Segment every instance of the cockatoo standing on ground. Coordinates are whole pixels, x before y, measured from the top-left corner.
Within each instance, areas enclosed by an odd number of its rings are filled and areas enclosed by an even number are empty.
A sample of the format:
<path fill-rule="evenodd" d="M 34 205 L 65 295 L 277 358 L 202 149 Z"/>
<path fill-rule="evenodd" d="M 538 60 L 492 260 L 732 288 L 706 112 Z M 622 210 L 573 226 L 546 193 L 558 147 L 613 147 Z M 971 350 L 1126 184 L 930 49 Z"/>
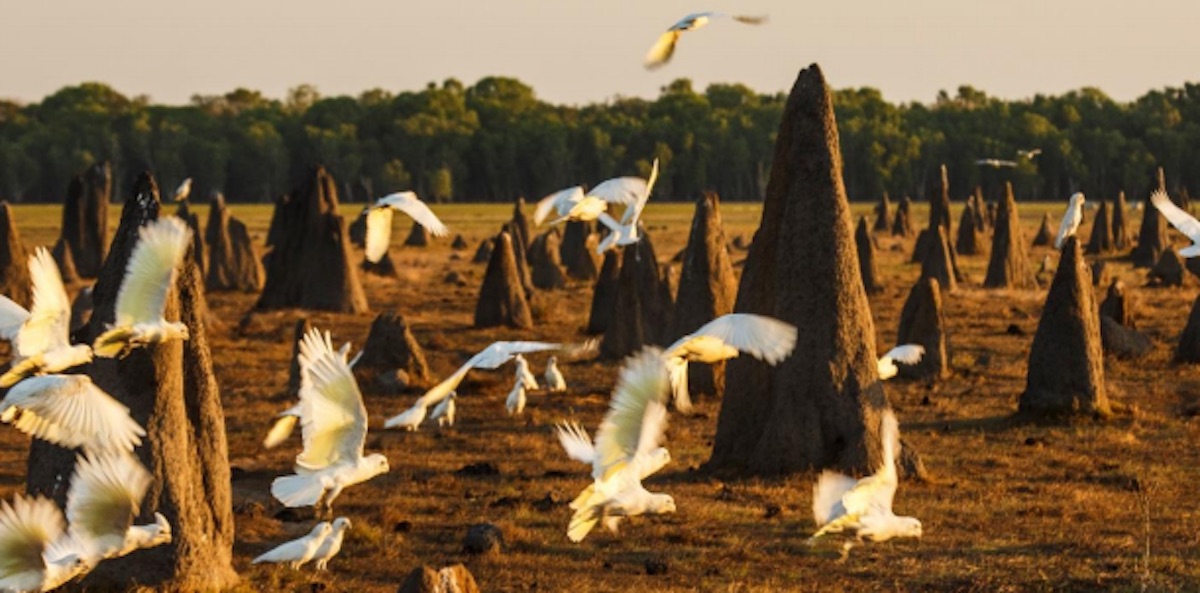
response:
<path fill-rule="evenodd" d="M 430 416 L 430 420 L 436 420 L 439 427 L 454 426 L 456 411 L 456 392 L 453 391 L 435 407 Z"/>
<path fill-rule="evenodd" d="M 295 571 L 313 558 L 332 531 L 332 525 L 325 520 L 316 524 L 308 534 L 299 538 L 284 543 L 255 558 L 251 564 L 267 562 L 274 563 L 286 563 Z"/>
<path fill-rule="evenodd" d="M 527 401 L 525 385 L 518 379 L 515 383 L 506 400 L 505 406 L 509 416 L 522 414 Z"/>
<path fill-rule="evenodd" d="M 557 356 L 549 356 L 544 374 L 546 387 L 552 392 L 566 392 L 566 387 L 565 380 L 557 365 Z"/>
<path fill-rule="evenodd" d="M 346 530 L 351 526 L 350 520 L 345 517 L 339 517 L 333 521 L 331 531 L 327 537 L 323 540 L 312 558 L 315 562 L 315 569 L 322 571 L 327 570 L 327 563 L 340 552 Z"/>

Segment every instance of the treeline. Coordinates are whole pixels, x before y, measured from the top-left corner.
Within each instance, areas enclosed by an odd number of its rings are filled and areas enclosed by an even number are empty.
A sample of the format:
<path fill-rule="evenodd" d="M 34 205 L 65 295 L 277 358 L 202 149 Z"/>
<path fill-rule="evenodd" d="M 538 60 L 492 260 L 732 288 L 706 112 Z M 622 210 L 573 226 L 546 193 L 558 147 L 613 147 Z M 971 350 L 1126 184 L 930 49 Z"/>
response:
<path fill-rule="evenodd" d="M 321 97 L 312 86 L 295 87 L 282 102 L 242 88 L 220 96 L 194 96 L 187 106 L 154 105 L 143 97 L 126 97 L 103 84 L 89 83 L 62 89 L 34 105 L 0 101 L 0 197 L 12 201 L 59 201 L 71 176 L 98 160 L 112 163 L 117 196 L 125 196 L 134 173 L 150 168 L 167 187 L 190 175 L 197 196 L 220 190 L 231 200 L 266 201 L 290 190 L 310 163 L 324 163 L 353 200 L 409 188 L 434 201 L 508 201 L 519 195 L 534 199 L 559 188 L 629 174 L 646 174 L 654 157 L 663 165 L 656 199 L 690 199 L 703 190 L 715 190 L 726 200 L 760 200 L 770 168 L 774 141 L 786 94 L 759 94 L 740 84 L 715 84 L 698 93 L 685 78 L 665 86 L 655 101 L 627 97 L 583 106 L 554 105 L 537 99 L 533 89 L 512 78 L 488 77 L 467 88 L 454 78 L 415 92 L 366 91 L 358 97 Z M 980 184 L 990 190 L 1012 180 L 1019 198 L 1062 199 L 1077 190 L 1104 197 L 1126 189 L 1137 199 L 1150 185 L 1156 167 L 1165 167 L 1170 188 L 1196 191 L 1200 169 L 1200 84 L 1149 92 L 1132 103 L 1117 103 L 1095 88 L 1019 101 L 1000 100 L 966 85 L 952 95 L 942 91 L 933 104 L 891 104 L 871 88 L 836 91 L 835 98 L 847 190 L 854 199 L 875 199 L 885 192 L 921 198 L 939 163 L 948 164 L 956 199 Z M 1018 161 L 1016 168 L 990 169 L 974 164 L 980 157 Z M 1035 159 L 1018 159 L 1017 150 L 1041 148 Z"/>

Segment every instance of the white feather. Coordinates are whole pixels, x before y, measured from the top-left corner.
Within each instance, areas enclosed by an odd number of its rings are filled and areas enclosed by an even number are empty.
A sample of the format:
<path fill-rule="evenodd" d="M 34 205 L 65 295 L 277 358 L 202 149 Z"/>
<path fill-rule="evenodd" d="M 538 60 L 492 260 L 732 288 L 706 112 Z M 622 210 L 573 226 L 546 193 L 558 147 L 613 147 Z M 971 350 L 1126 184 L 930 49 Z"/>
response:
<path fill-rule="evenodd" d="M 706 324 L 691 334 L 680 339 L 666 349 L 665 355 L 669 357 L 680 356 L 687 351 L 689 344 L 697 338 L 705 337 L 718 339 L 722 343 L 740 352 L 746 352 L 771 364 L 775 364 L 787 357 L 795 346 L 797 331 L 794 326 L 772 318 L 759 315 L 735 313 L 722 316 Z"/>
<path fill-rule="evenodd" d="M 353 462 L 362 457 L 367 430 L 367 413 L 356 381 L 344 354 L 334 350 L 329 334 L 312 328 L 303 338 L 299 357 L 302 370 L 311 380 L 311 385 L 302 385 L 300 391 L 301 421 L 304 449 L 296 460 L 297 466 L 309 470 L 321 469 L 342 461 Z"/>
<path fill-rule="evenodd" d="M 264 562 L 281 563 L 288 563 L 294 570 L 313 558 L 324 541 L 333 529 L 329 522 L 320 522 L 306 535 L 280 545 L 257 557 L 251 563 L 256 564 Z"/>
<path fill-rule="evenodd" d="M 1067 238 L 1074 235 L 1082 221 L 1083 215 L 1082 211 L 1085 200 L 1084 193 L 1077 192 L 1071 196 L 1068 207 L 1060 223 L 1060 227 L 1055 242 L 1055 248 L 1060 250 Z"/>
<path fill-rule="evenodd" d="M 390 194 L 375 202 L 376 207 L 388 207 L 392 209 L 402 211 L 436 237 L 441 237 L 448 234 L 449 230 L 433 212 L 426 203 L 420 200 L 414 192 L 407 191 Z"/>
<path fill-rule="evenodd" d="M 389 247 L 392 233 L 393 210 L 389 208 L 370 208 L 367 213 L 366 222 L 365 243 L 364 256 L 369 263 L 378 263 L 387 252 Z"/>
<path fill-rule="evenodd" d="M 1174 204 L 1162 189 L 1154 192 L 1151 196 L 1150 201 L 1169 223 L 1192 241 L 1193 245 L 1182 249 L 1179 253 L 1185 257 L 1194 257 L 1200 254 L 1200 221 Z"/>
<path fill-rule="evenodd" d="M 107 558 L 121 551 L 125 545 L 127 533 L 139 511 L 141 502 L 151 482 L 150 473 L 136 460 L 127 453 L 109 454 L 82 456 L 78 458 L 75 473 L 68 491 L 66 513 L 69 523 L 70 534 L 78 541 L 85 543 L 91 555 L 97 558 Z"/>
<path fill-rule="evenodd" d="M 175 282 L 179 266 L 191 242 L 191 232 L 186 223 L 174 216 L 165 216 L 141 228 L 139 241 L 133 250 L 117 297 L 115 325 L 119 327 L 140 324 L 162 323 L 167 293 Z"/>
<path fill-rule="evenodd" d="M 87 375 L 46 375 L 25 379 L 9 390 L 0 405 L 0 419 L 13 424 L 23 432 L 66 448 L 83 447 L 90 450 L 113 450 L 132 451 L 146 434 L 142 427 L 130 417 L 128 408 L 97 387 Z"/>

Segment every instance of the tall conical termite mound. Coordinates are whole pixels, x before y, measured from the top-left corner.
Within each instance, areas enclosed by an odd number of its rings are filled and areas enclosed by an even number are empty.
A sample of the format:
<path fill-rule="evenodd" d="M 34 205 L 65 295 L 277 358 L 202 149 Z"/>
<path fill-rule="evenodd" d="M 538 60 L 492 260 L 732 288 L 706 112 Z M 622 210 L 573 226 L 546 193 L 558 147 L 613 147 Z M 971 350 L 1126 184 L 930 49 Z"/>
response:
<path fill-rule="evenodd" d="M 1010 184 L 998 208 L 989 264 L 983 286 L 987 288 L 1002 288 L 1031 289 L 1037 287 L 1037 280 L 1028 260 L 1025 240 L 1020 225 L 1020 220 Z"/>
<path fill-rule="evenodd" d="M 830 93 L 820 69 L 815 65 L 801 71 L 786 103 L 777 140 L 759 228 L 752 242 L 741 280 L 734 311 L 772 316 L 800 328 L 793 353 L 774 367 L 747 355 L 730 360 L 727 366 L 726 383 L 709 469 L 767 476 L 830 466 L 853 472 L 868 472 L 880 464 L 879 415 L 889 405 L 877 372 L 874 325 L 860 275 L 850 211 L 843 183 L 839 141 Z"/>
<path fill-rule="evenodd" d="M 496 238 L 493 252 L 485 273 L 475 311 L 474 324 L 476 328 L 503 326 L 526 329 L 534 327 L 525 289 L 519 274 L 511 234 L 502 231 Z"/>
<path fill-rule="evenodd" d="M 876 219 L 874 225 L 874 232 L 888 232 L 892 226 L 892 217 L 890 200 L 888 194 L 885 192 L 875 207 Z"/>
<path fill-rule="evenodd" d="M 921 279 L 932 278 L 937 280 L 941 289 L 947 293 L 955 291 L 958 287 L 952 259 L 953 254 L 943 228 L 939 226 L 932 226 L 921 233 L 926 238 L 926 246 L 921 264 Z"/>
<path fill-rule="evenodd" d="M 615 299 L 621 266 L 621 249 L 610 249 L 605 253 L 602 266 L 593 288 L 593 293 L 586 333 L 593 335 L 604 333 L 608 328 L 611 315 L 615 306 Z"/>
<path fill-rule="evenodd" d="M 141 506 L 136 523 L 153 522 L 156 511 L 162 513 L 171 525 L 172 543 L 101 563 L 80 584 L 86 590 L 122 590 L 135 586 L 178 591 L 208 591 L 229 588 L 238 578 L 232 567 L 234 527 L 224 415 L 206 334 L 207 309 L 200 273 L 190 249 L 165 304 L 164 319 L 185 323 L 191 336 L 185 341 L 170 341 L 137 349 L 123 359 L 97 359 L 88 370 L 96 385 L 129 408 L 130 414 L 148 433 L 135 453 L 154 478 Z M 84 332 L 90 341 L 114 321 L 116 300 L 131 255 L 139 236 L 139 226 L 158 219 L 161 207 L 154 179 L 146 172 L 134 182 L 134 195 L 125 203 L 119 225 L 94 290 L 95 310 Z M 36 440 L 30 451 L 27 490 L 62 500 L 69 485 L 62 477 L 72 475 L 76 453 Z"/>
<path fill-rule="evenodd" d="M 223 196 L 217 194 L 211 200 L 206 232 L 209 254 L 205 286 L 208 291 L 233 291 L 256 292 L 262 288 L 263 274 L 261 265 L 254 253 L 253 244 L 246 225 L 233 216 L 226 204 Z"/>
<path fill-rule="evenodd" d="M 394 311 L 381 313 L 373 322 L 362 350 L 362 356 L 355 368 L 359 369 L 383 371 L 399 369 L 406 371 L 409 386 L 428 386 L 432 378 L 423 350 L 413 335 L 410 327 L 402 315 Z"/>
<path fill-rule="evenodd" d="M 531 233 L 529 221 L 524 211 L 525 201 L 523 197 L 517 197 L 514 201 L 513 213 L 511 222 L 514 227 L 514 241 L 519 240 L 522 250 L 525 250 L 529 245 L 533 237 Z"/>
<path fill-rule="evenodd" d="M 670 324 L 671 306 L 669 290 L 665 288 L 664 282 L 650 238 L 644 231 L 639 241 L 624 248 L 621 255 L 621 267 L 617 280 L 606 328 L 600 346 L 600 356 L 611 359 L 619 359 L 631 354 L 644 345 L 659 343 Z"/>
<path fill-rule="evenodd" d="M 1090 271 L 1083 257 L 1078 237 L 1072 236 L 1064 244 L 1060 261 L 1050 288 L 1030 351 L 1026 387 L 1019 400 L 1019 414 L 1033 416 L 1053 416 L 1090 415 L 1103 417 L 1111 414 L 1106 392 L 1099 318 L 1090 278 Z"/>
<path fill-rule="evenodd" d="M 1112 219 L 1109 208 L 1108 202 L 1101 200 L 1093 224 L 1091 235 L 1086 250 L 1086 254 L 1102 254 L 1112 252 L 1115 248 L 1112 227 Z"/>
<path fill-rule="evenodd" d="M 490 259 L 493 252 L 495 240 L 493 237 L 489 237 L 482 240 L 472 258 L 472 263 L 487 263 Z"/>
<path fill-rule="evenodd" d="M 892 236 L 910 237 L 915 234 L 915 228 L 912 222 L 911 199 L 905 196 L 898 205 L 893 221 L 892 230 Z"/>
<path fill-rule="evenodd" d="M 501 231 L 509 234 L 518 278 L 525 292 L 526 298 L 532 298 L 534 291 L 529 265 L 527 249 L 528 245 L 517 238 L 520 232 L 517 223 L 510 221 L 502 225 Z"/>
<path fill-rule="evenodd" d="M 928 197 L 930 211 L 929 220 L 929 227 L 942 226 L 947 237 L 953 237 L 951 223 L 950 193 L 947 167 L 943 164 L 939 168 L 929 192 Z"/>
<path fill-rule="evenodd" d="M 1051 215 L 1047 212 L 1043 216 L 1040 226 L 1032 242 L 1032 246 L 1049 246 L 1053 244 L 1056 237 L 1056 230 L 1053 225 Z"/>
<path fill-rule="evenodd" d="M 51 253 L 58 267 L 64 283 L 67 285 L 80 281 L 80 277 L 74 262 L 71 250 L 64 240 L 60 237 L 52 248 Z"/>
<path fill-rule="evenodd" d="M 875 242 L 868 225 L 866 217 L 862 217 L 855 232 L 855 240 L 859 263 L 860 273 L 864 289 L 869 294 L 874 294 L 882 291 L 882 286 L 879 281 L 879 273 L 876 263 Z"/>
<path fill-rule="evenodd" d="M 1127 286 L 1120 280 L 1114 280 L 1107 289 L 1106 296 L 1099 309 L 1099 314 L 1111 318 L 1121 325 L 1136 330 L 1136 322 L 1134 316 L 1135 308 L 1128 294 Z"/>
<path fill-rule="evenodd" d="M 322 167 L 311 169 L 301 188 L 277 202 L 268 234 L 268 251 L 265 257 L 265 283 L 256 307 L 260 309 L 299 308 L 355 313 L 366 312 L 368 308 L 356 266 L 352 263 L 345 222 L 339 214 L 336 185 L 331 175 Z"/>
<path fill-rule="evenodd" d="M 964 255 L 978 255 L 984 253 L 985 238 L 973 203 L 968 203 L 963 211 L 955 244 L 957 253 Z"/>
<path fill-rule="evenodd" d="M 111 167 L 106 162 L 93 165 L 73 177 L 69 185 L 62 212 L 61 237 L 69 247 L 78 272 L 83 278 L 96 278 L 107 253 L 108 243 L 107 213 L 112 191 Z"/>
<path fill-rule="evenodd" d="M 531 269 L 531 280 L 534 287 L 543 290 L 558 290 L 566 287 L 567 277 L 560 258 L 560 245 L 558 229 L 554 228 L 539 235 L 531 243 L 528 256 Z"/>
<path fill-rule="evenodd" d="M 580 221 L 567 221 L 564 226 L 564 231 L 560 249 L 560 258 L 566 269 L 568 275 L 572 278 L 591 281 L 596 279 L 600 266 L 600 260 L 595 251 L 598 242 L 595 237 L 592 223 Z"/>
<path fill-rule="evenodd" d="M 901 311 L 896 344 L 919 344 L 926 350 L 919 364 L 913 365 L 900 365 L 899 375 L 912 378 L 938 380 L 949 375 L 950 370 L 947 346 L 945 317 L 939 283 L 935 278 L 921 278 L 910 291 Z"/>
<path fill-rule="evenodd" d="M 32 280 L 28 265 L 29 253 L 21 239 L 11 207 L 6 201 L 0 201 L 0 293 L 24 307 L 30 308 L 32 299 Z"/>
<path fill-rule="evenodd" d="M 1141 211 L 1143 216 L 1138 236 L 1137 246 L 1133 248 L 1131 256 L 1135 268 L 1146 268 L 1153 267 L 1162 256 L 1163 252 L 1169 249 L 1170 241 L 1167 232 L 1167 224 L 1165 219 L 1147 198 Z M 1158 172 L 1158 189 L 1165 190 L 1164 171 L 1160 168 Z"/>
<path fill-rule="evenodd" d="M 732 312 L 737 289 L 736 280 L 726 245 L 726 240 L 719 208 L 719 199 L 716 193 L 707 192 L 697 200 L 682 264 L 676 301 L 670 327 L 663 341 L 667 342 L 680 338 L 719 316 Z M 720 397 L 724 392 L 724 362 L 711 365 L 699 364 L 688 366 L 689 389 L 692 393 Z"/>
<path fill-rule="evenodd" d="M 1121 190 L 1114 201 L 1112 212 L 1112 222 L 1113 244 L 1115 249 L 1122 251 L 1132 248 L 1132 240 L 1128 226 L 1128 214 L 1125 193 Z"/>
<path fill-rule="evenodd" d="M 197 265 L 200 269 L 202 277 L 207 269 L 207 259 L 206 238 L 201 226 L 199 215 L 192 212 L 187 201 L 178 202 L 175 216 L 185 221 L 192 232 L 192 238 L 193 244 L 192 249 L 196 256 Z"/>

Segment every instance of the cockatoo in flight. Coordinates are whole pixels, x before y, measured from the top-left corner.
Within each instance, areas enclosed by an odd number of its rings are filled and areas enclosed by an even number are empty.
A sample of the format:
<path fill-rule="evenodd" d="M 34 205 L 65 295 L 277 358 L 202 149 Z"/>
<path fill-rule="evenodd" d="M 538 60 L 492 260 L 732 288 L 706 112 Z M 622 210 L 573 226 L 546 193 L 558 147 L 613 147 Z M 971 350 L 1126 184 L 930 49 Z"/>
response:
<path fill-rule="evenodd" d="M 582 186 L 576 186 L 553 193 L 539 200 L 534 213 L 534 223 L 540 226 L 552 211 L 558 216 L 548 224 L 553 225 L 567 220 L 582 221 L 594 221 L 606 215 L 609 204 L 617 204 L 626 208 L 626 214 L 630 214 L 632 207 L 639 214 L 650 191 L 653 181 L 649 182 L 638 177 L 618 177 L 604 181 L 586 193 Z M 652 179 L 657 177 L 657 159 L 652 174 Z M 617 224 L 610 215 L 606 224 Z M 636 206 L 640 200 L 642 206 Z"/>
<path fill-rule="evenodd" d="M 575 543 L 583 540 L 597 522 L 603 521 L 606 527 L 614 531 L 621 518 L 634 515 L 674 513 L 676 509 L 674 500 L 670 495 L 648 492 L 642 484 L 642 477 L 659 468 L 665 453 L 658 453 L 666 426 L 667 412 L 664 402 L 669 385 L 662 352 L 650 346 L 627 360 L 612 396 L 609 410 L 598 429 L 592 458 L 594 482 L 571 504 L 574 511 L 567 532 L 568 538 Z M 571 455 L 577 459 L 587 458 L 580 447 Z M 564 442 L 569 451 L 572 446 Z"/>
<path fill-rule="evenodd" d="M 298 403 L 276 415 L 276 420 L 263 442 L 264 448 L 268 449 L 273 448 L 284 442 L 290 436 L 301 417 L 302 405 Z M 353 359 L 349 359 L 350 343 L 346 342 L 338 352 L 352 369 L 364 353 L 359 352 Z M 301 363 L 300 370 L 301 389 L 306 385 L 312 385 L 308 370 Z"/>
<path fill-rule="evenodd" d="M 443 237 L 449 233 L 448 229 L 425 203 L 412 191 L 392 193 L 379 199 L 370 206 L 367 213 L 365 241 L 365 257 L 369 263 L 378 263 L 387 251 L 391 241 L 393 212 L 399 210 L 406 214 L 436 237 Z"/>
<path fill-rule="evenodd" d="M 1067 238 L 1074 235 L 1082 221 L 1083 217 L 1083 207 L 1085 200 L 1084 194 L 1080 192 L 1076 192 L 1071 197 L 1066 211 L 1061 221 L 1057 236 L 1055 242 L 1055 249 L 1061 249 Z"/>
<path fill-rule="evenodd" d="M 18 430 L 68 449 L 80 447 L 88 451 L 132 451 L 146 434 L 144 430 L 130 415 L 129 409 L 94 384 L 88 375 L 44 375 L 25 379 L 8 390 L 0 404 L 0 420 L 14 425 Z"/>
<path fill-rule="evenodd" d="M 645 207 L 658 175 L 658 159 L 654 159 L 649 179 L 647 181 L 634 177 L 619 178 L 604 183 L 619 182 L 637 192 L 636 201 L 626 207 L 619 222 L 606 212 L 600 214 L 597 219 L 611 231 L 597 247 L 597 253 L 601 254 L 615 246 L 624 246 L 633 244 L 640 240 L 638 229 L 641 214 Z M 605 184 L 593 189 L 593 193 L 602 192 Z"/>
<path fill-rule="evenodd" d="M 1014 161 L 991 158 L 986 158 L 984 159 L 977 159 L 974 163 L 978 166 L 983 166 L 997 169 L 1002 168 L 1015 168 L 1018 164 Z"/>
<path fill-rule="evenodd" d="M 185 178 L 177 188 L 173 196 L 173 201 L 178 202 L 183 202 L 190 196 L 192 184 L 192 178 Z"/>
<path fill-rule="evenodd" d="M 10 369 L 0 377 L 0 387 L 10 387 L 27 376 L 58 372 L 91 362 L 93 354 L 89 345 L 70 345 L 71 302 L 67 295 L 57 264 L 46 249 L 39 248 L 29 259 L 28 265 L 32 280 L 33 303 L 29 312 L 7 297 L 0 295 L 0 337 L 13 343 L 14 357 Z"/>
<path fill-rule="evenodd" d="M 895 459 L 900 447 L 898 423 L 892 410 L 883 411 L 881 433 L 883 463 L 876 473 L 856 481 L 851 477 L 829 470 L 823 472 L 814 486 L 813 509 L 815 521 L 820 528 L 808 541 L 812 544 L 823 535 L 851 530 L 859 540 L 884 541 L 897 537 L 922 537 L 922 524 L 917 518 L 897 516 L 892 510 L 893 500 L 898 484 L 898 477 Z"/>
<path fill-rule="evenodd" d="M 1018 158 L 1030 160 L 1040 155 L 1042 151 L 1040 148 L 1026 150 L 1024 149 L 1019 149 L 1017 152 Z"/>
<path fill-rule="evenodd" d="M 257 564 L 265 562 L 274 563 L 287 563 L 294 571 L 313 559 L 331 533 L 333 528 L 329 521 L 323 521 L 318 523 L 304 536 L 284 543 L 255 558 L 251 564 Z"/>
<path fill-rule="evenodd" d="M 700 29 L 716 18 L 729 18 L 742 23 L 756 25 L 763 24 L 768 20 L 766 16 L 753 16 L 735 15 L 713 12 L 702 12 L 687 15 L 673 25 L 659 37 L 647 54 L 644 60 L 644 65 L 647 69 L 654 70 L 666 64 L 673 56 L 679 37 L 683 32 Z"/>
<path fill-rule="evenodd" d="M 1165 191 L 1159 189 L 1151 195 L 1150 201 L 1166 219 L 1170 224 L 1186 236 L 1193 244 L 1178 251 L 1179 255 L 1185 258 L 1200 256 L 1200 222 L 1193 216 L 1177 206 L 1171 201 Z"/>
<path fill-rule="evenodd" d="M 899 362 L 905 365 L 914 365 L 920 363 L 925 352 L 924 346 L 917 344 L 907 344 L 894 347 L 877 360 L 877 369 L 880 380 L 887 380 L 896 376 L 899 369 L 895 363 Z"/>
<path fill-rule="evenodd" d="M 76 470 L 68 491 L 66 511 L 70 536 L 76 540 L 84 551 L 84 558 L 89 569 L 101 560 L 125 556 L 137 550 L 170 543 L 172 539 L 171 527 L 165 516 L 155 512 L 155 522 L 147 525 L 133 525 L 142 501 L 152 481 L 151 475 L 130 453 L 121 452 L 77 457 Z"/>
<path fill-rule="evenodd" d="M 674 404 L 679 411 L 686 413 L 692 409 L 687 380 L 689 362 L 713 363 L 736 357 L 742 352 L 746 352 L 773 365 L 787 357 L 795 346 L 797 331 L 794 326 L 772 318 L 753 314 L 736 313 L 725 315 L 711 321 L 692 333 L 684 336 L 664 350 L 663 355 L 669 374 Z"/>
<path fill-rule="evenodd" d="M 186 223 L 174 216 L 166 216 L 139 228 L 139 241 L 133 250 L 117 297 L 115 322 L 94 341 L 93 350 L 96 356 L 111 358 L 126 354 L 134 348 L 171 340 L 185 340 L 189 338 L 188 326 L 180 322 L 169 322 L 164 319 L 164 311 L 168 292 L 175 283 L 180 265 L 191 242 L 191 232 Z"/>
<path fill-rule="evenodd" d="M 13 502 L 0 502 L 0 590 L 24 593 L 44 592 L 54 590 L 89 569 L 77 543 L 67 535 L 64 514 L 52 500 L 40 497 L 25 497 L 18 494 Z"/>
<path fill-rule="evenodd" d="M 388 459 L 381 454 L 364 455 L 368 419 L 362 396 L 350 367 L 343 354 L 333 348 L 330 335 L 313 328 L 301 342 L 301 366 L 308 371 L 311 384 L 301 386 L 300 395 L 303 450 L 296 458 L 295 475 L 279 477 L 272 484 L 272 495 L 287 507 L 322 506 L 330 512 L 334 500 L 344 488 L 363 482 L 389 471 Z"/>

